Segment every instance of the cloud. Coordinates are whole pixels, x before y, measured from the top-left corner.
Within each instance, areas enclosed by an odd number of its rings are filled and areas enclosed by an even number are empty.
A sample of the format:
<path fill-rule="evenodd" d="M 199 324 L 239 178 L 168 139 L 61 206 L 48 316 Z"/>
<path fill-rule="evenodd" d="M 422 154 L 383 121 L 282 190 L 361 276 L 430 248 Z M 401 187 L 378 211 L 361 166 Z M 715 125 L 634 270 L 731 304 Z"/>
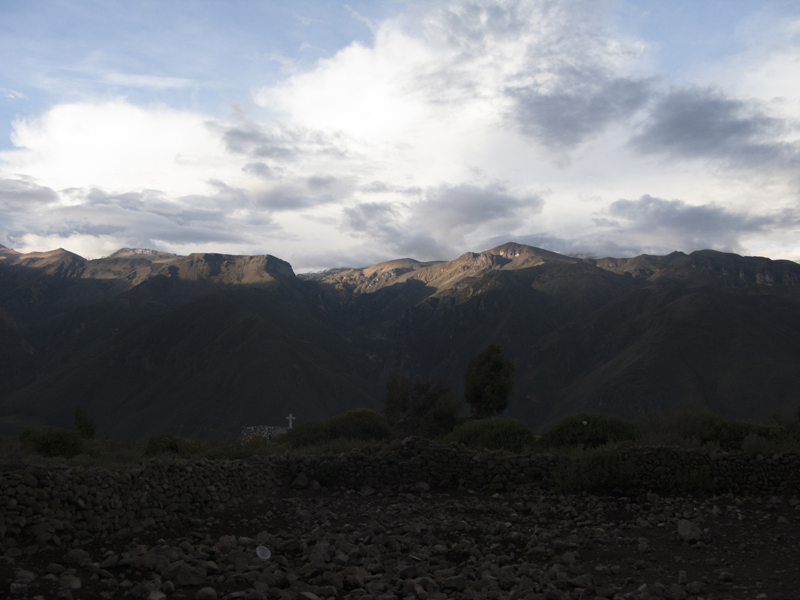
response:
<path fill-rule="evenodd" d="M 102 80 L 109 85 L 125 87 L 144 88 L 158 90 L 183 88 L 191 86 L 197 83 L 191 79 L 150 75 L 110 72 L 102 74 Z"/>
<path fill-rule="evenodd" d="M 285 127 L 278 123 L 269 125 L 244 120 L 237 124 L 229 126 L 217 123 L 209 125 L 220 133 L 228 151 L 234 154 L 243 155 L 256 159 L 270 159 L 281 162 L 292 161 L 299 158 L 319 155 L 337 158 L 347 157 L 346 142 L 340 135 L 331 135 L 298 127 Z"/>
<path fill-rule="evenodd" d="M 150 107 L 137 106 L 122 99 L 98 102 L 81 102 L 55 105 L 37 118 L 16 120 L 11 138 L 16 149 L 0 152 L 0 169 L 8 173 L 22 173 L 42 182 L 53 189 L 97 187 L 102 189 L 123 191 L 148 189 L 159 189 L 168 194 L 183 195 L 194 193 L 208 193 L 207 179 L 234 180 L 241 175 L 241 160 L 226 153 L 224 143 L 205 115 L 158 106 Z"/>
<path fill-rule="evenodd" d="M 253 162 L 251 163 L 247 163 L 242 169 L 244 172 L 264 180 L 272 180 L 275 176 L 273 168 L 263 162 Z"/>
<path fill-rule="evenodd" d="M 363 203 L 343 209 L 345 227 L 356 236 L 367 240 L 373 251 L 361 254 L 370 262 L 400 257 L 408 257 L 425 260 L 441 259 L 455 254 L 453 247 L 439 242 L 427 232 L 418 230 L 412 219 L 404 220 L 398 210 L 389 203 Z M 377 249 L 374 242 L 378 242 L 379 246 Z"/>
<path fill-rule="evenodd" d="M 607 236 L 582 233 L 573 237 L 568 235 L 563 237 L 555 234 L 545 233 L 519 234 L 504 233 L 487 239 L 479 248 L 491 248 L 506 243 L 511 240 L 520 243 L 570 256 L 579 257 L 595 258 L 611 256 L 616 257 L 629 257 L 646 253 L 665 254 L 673 251 L 675 247 L 644 246 L 633 240 L 629 245 L 622 236 L 611 239 Z"/>
<path fill-rule="evenodd" d="M 562 2 L 462 2 L 443 8 L 430 18 L 429 25 L 449 47 L 457 49 L 457 55 L 444 66 L 450 77 L 440 78 L 452 87 L 455 77 L 462 77 L 461 94 L 478 98 L 494 94 L 511 105 L 506 114 L 522 134 L 543 146 L 561 151 L 568 151 L 601 132 L 611 124 L 629 119 L 633 113 L 644 105 L 650 94 L 651 80 L 624 74 L 627 65 L 645 52 L 642 44 L 613 35 L 608 24 L 608 14 L 603 3 L 580 0 L 569 0 Z M 489 67 L 501 76 L 487 73 Z"/>
<path fill-rule="evenodd" d="M 420 227 L 436 234 L 439 239 L 462 240 L 464 236 L 482 227 L 489 226 L 497 227 L 517 218 L 523 213 L 528 216 L 541 212 L 544 202 L 539 196 L 529 196 L 517 197 L 509 193 L 504 186 L 497 184 L 482 186 L 466 184 L 444 185 L 426 191 L 425 199 L 413 205 L 411 219 L 420 223 Z"/>
<path fill-rule="evenodd" d="M 640 246 L 655 246 L 690 251 L 707 248 L 730 251 L 741 251 L 743 238 L 778 227 L 790 227 L 792 221 L 797 225 L 797 218 L 787 219 L 787 213 L 768 215 L 752 215 L 734 211 L 714 204 L 690 205 L 680 200 L 667 200 L 645 195 L 637 200 L 620 199 L 612 203 L 596 222 L 601 232 L 607 236 L 639 241 Z"/>
<path fill-rule="evenodd" d="M 469 237 L 480 232 L 506 227 L 522 216 L 528 216 L 540 212 L 544 204 L 541 198 L 534 196 L 517 196 L 507 190 L 502 184 L 492 184 L 483 186 L 462 184 L 458 185 L 443 185 L 425 190 L 422 200 L 401 205 L 387 202 L 365 202 L 343 209 L 345 227 L 357 237 L 378 241 L 383 249 L 390 248 L 400 254 L 422 259 L 443 259 L 459 253 Z"/>
<path fill-rule="evenodd" d="M 260 253 L 263 249 L 263 235 L 282 236 L 282 228 L 265 213 L 254 206 L 248 193 L 212 179 L 213 194 L 171 198 L 159 190 L 150 190 L 111 194 L 99 188 L 66 189 L 57 194 L 45 188 L 23 188 L 17 199 L 27 202 L 31 196 L 40 203 L 56 201 L 47 205 L 46 211 L 13 212 L 15 219 L 7 224 L 6 235 L 10 246 L 21 251 L 40 249 L 32 245 L 60 241 L 56 247 L 75 242 L 70 249 L 90 258 L 104 255 L 123 246 L 175 250 L 226 247 L 232 251 Z M 108 248 L 111 238 L 118 240 L 115 248 Z M 0 214 L 7 215 L 0 203 Z M 11 190 L 19 192 L 19 184 Z"/>
<path fill-rule="evenodd" d="M 630 145 L 643 154 L 662 154 L 681 159 L 707 158 L 720 160 L 734 167 L 760 168 L 771 165 L 785 167 L 790 165 L 797 166 L 800 149 L 796 144 L 780 140 L 791 127 L 784 119 L 769 117 L 759 103 L 730 98 L 716 90 L 697 88 L 672 90 L 656 102 L 638 134 L 631 139 Z"/>
<path fill-rule="evenodd" d="M 12 89 L 8 88 L 0 88 L 0 93 L 6 97 L 12 100 L 19 99 L 26 99 L 27 97 L 22 93 Z"/>
<path fill-rule="evenodd" d="M 266 189 L 253 193 L 254 204 L 272 212 L 287 211 L 298 211 L 326 204 L 335 204 L 346 200 L 351 194 L 354 188 L 352 182 L 332 176 L 324 176 L 318 174 L 296 180 L 286 179 Z"/>
<path fill-rule="evenodd" d="M 645 104 L 650 94 L 650 82 L 628 78 L 616 78 L 582 72 L 572 69 L 566 69 L 566 73 L 559 73 L 560 82 L 557 92 L 543 93 L 535 86 L 508 90 L 516 100 L 514 118 L 524 134 L 553 149 L 569 150 L 601 132 L 610 124 L 627 119 Z"/>
<path fill-rule="evenodd" d="M 679 250 L 687 253 L 708 248 L 731 252 L 742 252 L 749 240 L 768 234 L 790 233 L 800 225 L 800 211 L 793 209 L 778 210 L 765 214 L 751 214 L 734 210 L 712 203 L 693 205 L 681 200 L 666 200 L 645 194 L 637 200 L 620 199 L 595 213 L 590 223 L 579 229 L 570 224 L 558 232 L 545 232 L 528 233 L 508 230 L 499 232 L 483 241 L 480 248 L 488 248 L 511 240 L 576 257 L 628 257 L 644 254 L 662 255 Z"/>
<path fill-rule="evenodd" d="M 420 134 L 425 143 L 435 135 L 450 137 L 485 127 L 496 128 L 504 122 L 544 146 L 567 151 L 617 121 L 626 119 L 648 99 L 649 82 L 626 74 L 627 64 L 643 52 L 641 44 L 611 36 L 605 7 L 588 0 L 567 0 L 559 3 L 518 0 L 501 2 L 454 2 L 430 11 L 412 28 L 397 20 L 384 21 L 376 30 L 372 49 L 355 43 L 317 65 L 313 70 L 290 78 L 284 83 L 262 89 L 257 98 L 264 107 L 280 110 L 299 125 L 322 131 L 336 131 L 360 141 L 385 142 L 398 138 L 418 149 L 408 135 Z"/>
<path fill-rule="evenodd" d="M 370 19 L 362 15 L 357 11 L 352 9 L 349 5 L 345 4 L 344 7 L 349 13 L 352 18 L 361 22 L 365 24 L 371 31 L 375 31 L 377 28 Z"/>
<path fill-rule="evenodd" d="M 37 208 L 43 205 L 58 202 L 59 196 L 55 191 L 48 187 L 39 185 L 30 177 L 23 176 L 13 179 L 0 178 L 0 214 L 9 211 L 23 211 Z"/>

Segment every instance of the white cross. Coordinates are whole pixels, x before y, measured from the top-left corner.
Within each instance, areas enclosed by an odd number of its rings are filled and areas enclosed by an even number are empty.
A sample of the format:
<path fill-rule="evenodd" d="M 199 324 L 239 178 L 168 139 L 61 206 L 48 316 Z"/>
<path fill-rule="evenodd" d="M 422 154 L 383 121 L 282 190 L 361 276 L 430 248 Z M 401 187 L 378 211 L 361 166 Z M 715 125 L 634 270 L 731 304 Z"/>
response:
<path fill-rule="evenodd" d="M 293 425 L 293 421 L 297 419 L 290 413 L 290 415 L 286 418 L 289 422 L 289 429 L 292 429 Z"/>

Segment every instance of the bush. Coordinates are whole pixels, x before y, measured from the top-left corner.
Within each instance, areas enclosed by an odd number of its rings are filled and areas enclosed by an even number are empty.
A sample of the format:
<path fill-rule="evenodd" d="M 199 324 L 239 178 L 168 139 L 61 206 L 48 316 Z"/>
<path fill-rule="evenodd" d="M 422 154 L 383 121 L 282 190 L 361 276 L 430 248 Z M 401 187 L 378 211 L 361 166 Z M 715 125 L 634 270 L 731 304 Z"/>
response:
<path fill-rule="evenodd" d="M 84 442 L 80 435 L 76 432 L 57 427 L 48 427 L 36 430 L 32 429 L 24 429 L 19 434 L 19 438 L 23 446 L 30 448 L 37 454 L 50 457 L 59 456 L 71 458 L 81 453 L 84 448 Z"/>
<path fill-rule="evenodd" d="M 314 421 L 295 426 L 280 438 L 280 443 L 287 443 L 294 447 L 312 446 L 337 439 L 348 438 L 360 440 L 383 440 L 391 437 L 391 429 L 385 416 L 373 410 L 361 408 L 352 410 L 323 421 Z"/>
<path fill-rule="evenodd" d="M 556 490 L 562 493 L 575 493 L 584 491 L 597 494 L 611 493 L 618 489 L 624 491 L 629 490 L 637 480 L 637 471 L 632 462 L 611 449 L 595 449 L 580 453 L 555 467 L 552 472 L 553 484 Z"/>
<path fill-rule="evenodd" d="M 466 402 L 472 409 L 473 416 L 480 418 L 486 418 L 502 412 L 508 406 L 514 383 L 513 376 L 515 369 L 514 362 L 504 357 L 502 347 L 491 343 L 482 353 L 470 359 L 464 375 L 465 386 L 464 391 L 464 398 Z"/>
<path fill-rule="evenodd" d="M 457 426 L 445 440 L 449 442 L 457 442 L 472 448 L 485 448 L 491 450 L 505 450 L 515 453 L 521 453 L 532 446 L 536 436 L 524 423 L 515 419 L 490 418 L 486 419 L 469 421 Z"/>
<path fill-rule="evenodd" d="M 191 454 L 193 450 L 191 441 L 174 435 L 163 435 L 150 438 L 145 449 L 145 455 L 149 457 L 164 454 L 171 454 L 181 456 L 187 456 Z"/>
<path fill-rule="evenodd" d="M 459 406 L 456 402 L 451 387 L 445 387 L 441 382 L 425 381 L 418 379 L 412 384 L 411 380 L 395 371 L 390 376 L 387 382 L 384 412 L 390 425 L 403 434 L 415 434 L 431 438 L 439 437 L 450 432 L 458 422 Z"/>
<path fill-rule="evenodd" d="M 77 409 L 74 414 L 74 429 L 83 439 L 93 439 L 95 434 L 96 428 L 95 424 L 90 418 L 87 411 L 84 409 Z"/>
<path fill-rule="evenodd" d="M 562 447 L 585 448 L 596 448 L 607 444 L 630 440 L 635 441 L 639 440 L 642 435 L 638 426 L 619 417 L 611 415 L 586 413 L 580 413 L 561 419 L 552 429 L 541 436 L 537 444 L 541 449 Z"/>
<path fill-rule="evenodd" d="M 642 423 L 651 443 L 692 446 L 713 446 L 728 450 L 741 450 L 745 439 L 749 436 L 758 436 L 768 440 L 775 437 L 777 433 L 776 428 L 761 424 L 745 421 L 737 421 L 709 412 L 685 412 L 677 414 L 663 414 Z"/>
<path fill-rule="evenodd" d="M 452 392 L 438 397 L 431 408 L 425 413 L 420 426 L 420 432 L 422 436 L 430 438 L 435 438 L 446 435 L 452 431 L 459 421 L 458 415 L 459 411 L 459 407 L 454 398 Z"/>

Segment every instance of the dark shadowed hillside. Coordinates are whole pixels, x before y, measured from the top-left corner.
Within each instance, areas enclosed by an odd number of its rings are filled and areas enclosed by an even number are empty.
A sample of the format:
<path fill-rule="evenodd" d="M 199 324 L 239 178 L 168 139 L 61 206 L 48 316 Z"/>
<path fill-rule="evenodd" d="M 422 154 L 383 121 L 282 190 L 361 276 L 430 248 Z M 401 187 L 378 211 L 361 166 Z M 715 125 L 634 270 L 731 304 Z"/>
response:
<path fill-rule="evenodd" d="M 395 368 L 413 377 L 441 379 L 460 395 L 466 362 L 490 343 L 498 343 L 516 363 L 515 388 L 508 412 L 540 430 L 566 413 L 582 410 L 606 411 L 629 417 L 661 409 L 704 408 L 739 418 L 764 418 L 796 411 L 800 395 L 800 264 L 708 251 L 628 258 L 578 259 L 511 242 L 483 253 L 467 253 L 452 261 L 425 263 L 403 258 L 361 269 L 340 269 L 296 278 L 289 264 L 275 257 L 195 254 L 186 257 L 126 248 L 107 258 L 89 261 L 65 251 L 23 254 L 0 248 L 0 418 L 7 432 L 24 423 L 69 425 L 76 406 L 87 408 L 104 436 L 135 437 L 165 432 L 210 437 L 231 436 L 250 424 L 282 424 L 290 411 L 303 421 L 329 416 L 358 406 L 381 407 L 385 380 Z"/>

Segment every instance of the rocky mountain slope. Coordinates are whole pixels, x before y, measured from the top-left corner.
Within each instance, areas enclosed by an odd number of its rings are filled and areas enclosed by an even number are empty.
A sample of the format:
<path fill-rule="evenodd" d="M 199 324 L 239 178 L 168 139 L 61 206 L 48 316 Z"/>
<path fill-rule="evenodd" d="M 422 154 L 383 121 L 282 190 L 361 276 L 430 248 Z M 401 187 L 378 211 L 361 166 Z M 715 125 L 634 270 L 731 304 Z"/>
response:
<path fill-rule="evenodd" d="M 64 250 L 24 254 L 0 247 L 0 429 L 11 432 L 24 423 L 69 425 L 76 406 L 86 407 L 98 424 L 98 434 L 131 437 L 167 432 L 211 437 L 235 435 L 245 425 L 282 424 L 289 411 L 303 420 L 326 417 L 357 406 L 381 407 L 385 380 L 393 369 L 454 385 L 458 398 L 467 361 L 490 343 L 499 343 L 516 363 L 515 390 L 508 412 L 540 430 L 565 414 L 579 410 L 605 411 L 631 417 L 655 411 L 700 407 L 738 418 L 762 418 L 796 412 L 800 397 L 800 264 L 708 251 L 628 258 L 579 259 L 511 242 L 481 253 L 467 253 L 452 261 L 424 263 L 405 258 L 367 267 L 296 276 L 288 263 L 272 256 L 194 254 L 184 257 L 146 250 L 124 249 L 104 259 L 87 260 Z"/>

